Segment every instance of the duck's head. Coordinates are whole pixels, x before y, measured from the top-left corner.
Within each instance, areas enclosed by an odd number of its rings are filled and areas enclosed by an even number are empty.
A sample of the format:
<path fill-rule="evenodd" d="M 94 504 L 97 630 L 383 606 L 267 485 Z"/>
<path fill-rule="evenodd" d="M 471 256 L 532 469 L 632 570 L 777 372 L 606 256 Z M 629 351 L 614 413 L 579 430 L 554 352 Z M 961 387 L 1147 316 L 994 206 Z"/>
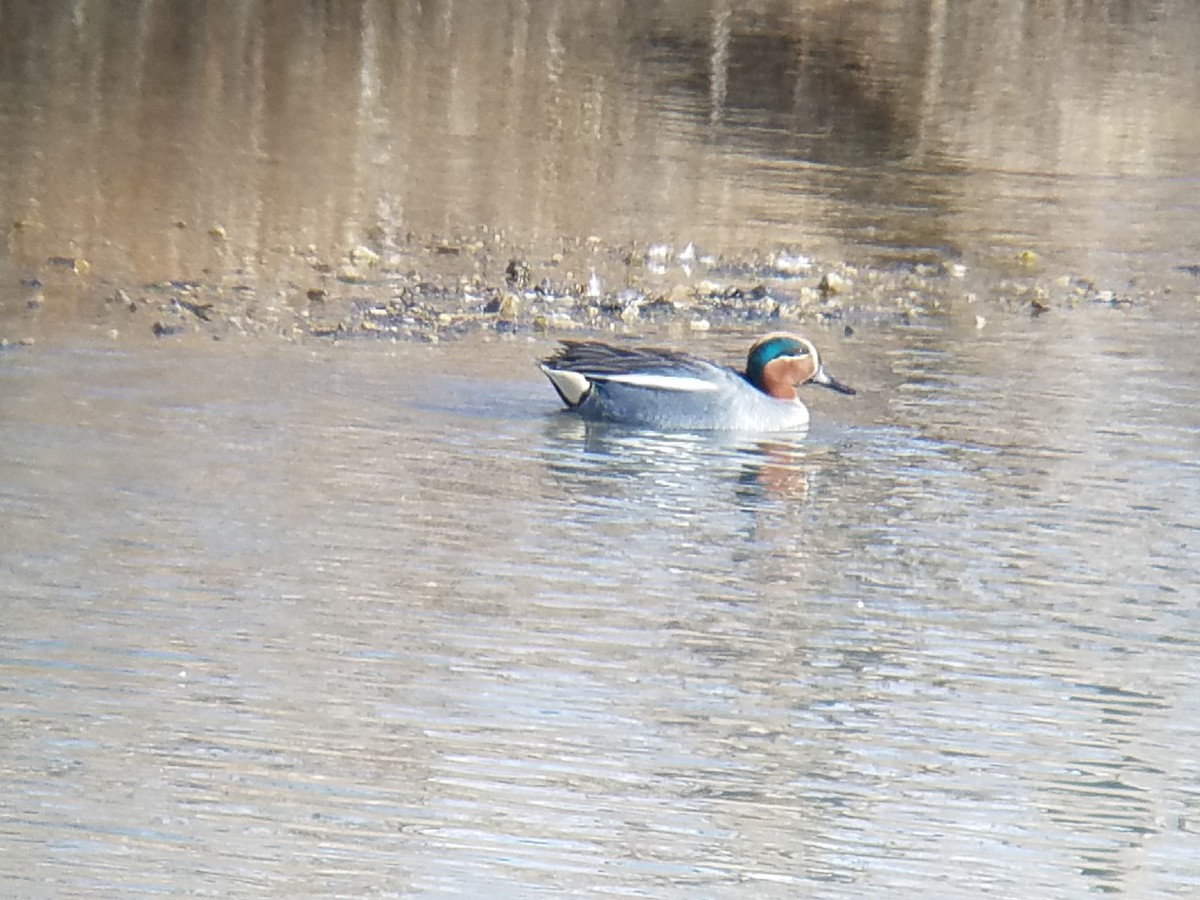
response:
<path fill-rule="evenodd" d="M 784 400 L 796 400 L 796 387 L 810 382 L 827 387 L 844 394 L 854 395 L 856 390 L 839 382 L 827 373 L 813 344 L 806 339 L 788 333 L 778 332 L 763 336 L 753 344 L 748 354 L 746 377 L 754 386 L 773 397 Z"/>

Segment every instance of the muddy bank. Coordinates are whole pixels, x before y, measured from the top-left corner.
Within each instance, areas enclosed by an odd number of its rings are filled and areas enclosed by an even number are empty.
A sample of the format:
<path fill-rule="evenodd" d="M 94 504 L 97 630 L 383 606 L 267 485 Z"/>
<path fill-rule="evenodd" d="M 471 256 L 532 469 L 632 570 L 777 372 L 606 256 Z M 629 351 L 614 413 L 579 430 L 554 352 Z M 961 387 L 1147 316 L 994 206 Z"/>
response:
<path fill-rule="evenodd" d="M 8 286 L 0 303 L 0 341 L 29 345 L 83 329 L 123 341 L 249 336 L 271 340 L 337 340 L 381 338 L 434 342 L 480 332 L 566 334 L 591 331 L 637 331 L 667 325 L 697 330 L 813 322 L 853 324 L 879 318 L 907 320 L 972 305 L 984 319 L 991 311 L 1023 312 L 1033 316 L 1089 305 L 1144 305 L 1183 294 L 1193 303 L 1200 285 L 1188 266 L 1166 274 L 1158 284 L 1131 284 L 1123 293 L 1100 288 L 1084 274 L 1054 273 L 1031 251 L 1000 261 L 986 270 L 953 259 L 923 258 L 882 268 L 818 259 L 790 247 L 738 257 L 713 256 L 691 244 L 608 245 L 596 238 L 564 240 L 554 252 L 532 253 L 482 229 L 473 235 L 389 237 L 381 234 L 332 255 L 295 247 L 218 271 L 151 284 L 126 283 L 99 270 L 82 257 L 51 256 Z M 220 228 L 212 228 L 209 237 L 218 246 L 225 239 Z"/>

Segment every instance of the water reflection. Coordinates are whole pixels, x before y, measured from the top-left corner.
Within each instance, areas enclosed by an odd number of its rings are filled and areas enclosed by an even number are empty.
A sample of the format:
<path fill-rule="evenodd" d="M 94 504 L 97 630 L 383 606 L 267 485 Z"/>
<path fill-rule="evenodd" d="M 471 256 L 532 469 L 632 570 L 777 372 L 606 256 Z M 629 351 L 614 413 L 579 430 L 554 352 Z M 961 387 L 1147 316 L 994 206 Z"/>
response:
<path fill-rule="evenodd" d="M 550 470 L 565 478 L 582 474 L 592 478 L 600 478 L 614 489 L 645 496 L 660 486 L 675 496 L 692 491 L 699 506 L 709 506 L 715 493 L 726 495 L 732 488 L 741 503 L 753 503 L 755 499 L 780 499 L 803 500 L 808 488 L 807 468 L 812 466 L 814 454 L 805 428 L 775 438 L 731 433 L 664 433 L 599 422 L 590 422 L 566 413 L 553 418 L 547 433 L 566 446 L 568 458 L 551 460 Z M 572 448 L 578 448 L 580 455 L 572 454 Z M 576 490 L 588 488 L 578 484 Z"/>
<path fill-rule="evenodd" d="M 1038 317 L 970 305 L 906 324 L 866 322 L 839 348 L 863 395 L 797 435 L 757 439 L 637 433 L 563 417 L 532 365 L 537 347 L 515 340 L 431 348 L 174 343 L 133 353 L 83 344 L 0 355 L 0 827 L 15 852 L 0 856 L 0 878 L 12 893 L 324 895 L 591 892 L 665 895 L 874 897 L 928 891 L 1070 898 L 1088 892 L 1183 895 L 1196 885 L 1197 746 L 1200 371 L 1191 288 L 1155 308 L 1089 308 Z M 753 256 L 776 246 L 878 258 L 983 254 L 1032 247 L 1117 280 L 1197 258 L 1197 14 L 1193 4 L 773 3 L 351 3 L 305 7 L 93 1 L 62 5 L 4 2 L 0 35 L 0 301 L 10 313 L 16 278 L 46 277 L 49 255 L 86 255 L 99 284 L 211 274 L 230 290 L 253 283 L 255 316 L 289 302 L 316 256 L 481 225 L 512 249 L 598 235 L 615 248 L 661 241 Z M 467 283 L 504 283 L 490 260 L 454 259 Z M 45 316 L 74 316 L 47 285 Z"/>
<path fill-rule="evenodd" d="M 144 281 L 196 277 L 205 270 L 281 288 L 306 267 L 279 250 L 312 245 L 327 260 L 373 235 L 389 241 L 483 227 L 532 252 L 551 253 L 566 239 L 596 235 L 613 244 L 694 241 L 712 251 L 745 255 L 785 244 L 836 257 L 1006 256 L 1029 247 L 1119 287 L 1134 272 L 1161 274 L 1200 257 L 1192 222 L 1199 184 L 1197 119 L 1188 100 L 1200 90 L 1193 52 L 1200 28 L 1194 3 L 1031 4 L 999 12 L 986 3 L 738 4 L 681 0 L 647 7 L 615 3 L 353 3 L 296 11 L 267 4 L 213 5 L 98 0 L 75 5 L 8 2 L 0 52 L 0 207 L 7 211 L 4 259 L 20 277 L 52 255 L 86 256 L 104 275 Z"/>

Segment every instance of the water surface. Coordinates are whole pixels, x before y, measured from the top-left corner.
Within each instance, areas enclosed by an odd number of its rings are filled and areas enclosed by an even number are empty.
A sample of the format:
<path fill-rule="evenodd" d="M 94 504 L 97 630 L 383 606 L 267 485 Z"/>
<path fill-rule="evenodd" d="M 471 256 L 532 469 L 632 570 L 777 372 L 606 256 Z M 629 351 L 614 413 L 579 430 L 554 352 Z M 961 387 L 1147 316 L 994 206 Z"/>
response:
<path fill-rule="evenodd" d="M 867 328 L 829 350 L 830 364 L 862 390 L 853 400 L 818 392 L 808 435 L 729 439 L 590 428 L 563 414 L 530 361 L 549 344 L 521 339 L 447 346 L 187 344 L 131 354 L 102 345 L 6 356 L 0 372 L 2 547 L 0 824 L 7 846 L 0 874 L 11 895 L 197 894 L 325 896 L 555 893 L 870 897 L 885 893 L 1075 897 L 1091 891 L 1186 897 L 1197 891 L 1198 667 L 1197 370 L 1186 329 L 1131 309 L 1095 308 L 1070 317 L 932 321 Z M 714 357 L 740 353 L 743 336 L 714 334 L 700 343 Z"/>
<path fill-rule="evenodd" d="M 989 3 L 747 3 L 695 0 L 653 4 L 530 2 L 354 2 L 300 10 L 260 2 L 195 5 L 146 0 L 91 0 L 72 4 L 6 2 L 0 50 L 0 204 L 9 238 L 0 254 L 13 281 L 37 272 L 48 256 L 82 256 L 107 277 L 142 282 L 229 273 L 230 282 L 282 287 L 306 267 L 280 251 L 311 246 L 327 261 L 365 241 L 486 232 L 541 260 L 567 241 L 595 236 L 616 247 L 662 242 L 742 257 L 783 248 L 859 262 L 950 258 L 988 266 L 1033 249 L 1056 271 L 1078 272 L 1121 290 L 1132 276 L 1159 277 L 1200 259 L 1195 222 L 1200 203 L 1199 10 L 1191 2 L 993 5 Z"/>
<path fill-rule="evenodd" d="M 160 0 L 0 1 L 0 837 L 0 892 L 6 896 L 824 896 L 1190 897 L 1199 894 L 1200 542 L 1198 287 L 1200 20 L 1195 3 L 594 2 L 171 3 Z M 857 398 L 810 390 L 814 422 L 807 434 L 721 437 L 590 427 L 564 414 L 532 362 L 582 322 L 737 362 L 756 331 L 786 327 L 808 332 Z M 434 344 L 313 338 L 335 299 L 357 309 L 416 297 Z M 793 269 L 763 288 L 797 300 L 787 318 L 743 302 L 702 320 L 691 305 L 703 279 L 749 293 L 781 258 Z M 510 258 L 561 288 L 543 321 L 498 316 Z M 656 260 L 672 317 L 621 306 Z M 440 328 L 448 296 L 467 310 L 475 329 Z M 374 255 L 392 269 L 366 279 L 342 266 Z M 829 265 L 845 275 L 843 294 L 818 288 Z"/>

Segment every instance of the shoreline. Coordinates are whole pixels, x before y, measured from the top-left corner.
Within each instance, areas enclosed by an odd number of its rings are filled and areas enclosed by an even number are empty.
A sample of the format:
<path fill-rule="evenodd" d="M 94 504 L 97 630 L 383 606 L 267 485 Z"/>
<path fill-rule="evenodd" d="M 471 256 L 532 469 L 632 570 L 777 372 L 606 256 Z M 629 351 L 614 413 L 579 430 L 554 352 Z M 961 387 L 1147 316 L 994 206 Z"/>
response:
<path fill-rule="evenodd" d="M 146 284 L 110 277 L 82 257 L 49 256 L 0 298 L 0 347 L 44 343 L 82 328 L 116 340 L 156 342 L 189 335 L 295 341 L 376 338 L 434 343 L 486 332 L 551 336 L 620 331 L 632 334 L 665 326 L 693 330 L 780 327 L 809 322 L 854 324 L 878 319 L 908 321 L 970 306 L 985 316 L 990 312 L 1023 313 L 1033 316 L 1085 306 L 1147 306 L 1189 292 L 1200 300 L 1200 269 L 1182 265 L 1153 285 L 1133 285 L 1125 292 L 1103 289 L 1083 274 L 1057 273 L 1030 251 L 985 268 L 934 256 L 880 266 L 817 259 L 790 248 L 732 256 L 711 256 L 689 244 L 608 245 L 596 238 L 563 241 L 560 251 L 537 255 L 489 236 L 407 238 L 358 244 L 334 256 L 292 247 L 222 271 Z"/>

